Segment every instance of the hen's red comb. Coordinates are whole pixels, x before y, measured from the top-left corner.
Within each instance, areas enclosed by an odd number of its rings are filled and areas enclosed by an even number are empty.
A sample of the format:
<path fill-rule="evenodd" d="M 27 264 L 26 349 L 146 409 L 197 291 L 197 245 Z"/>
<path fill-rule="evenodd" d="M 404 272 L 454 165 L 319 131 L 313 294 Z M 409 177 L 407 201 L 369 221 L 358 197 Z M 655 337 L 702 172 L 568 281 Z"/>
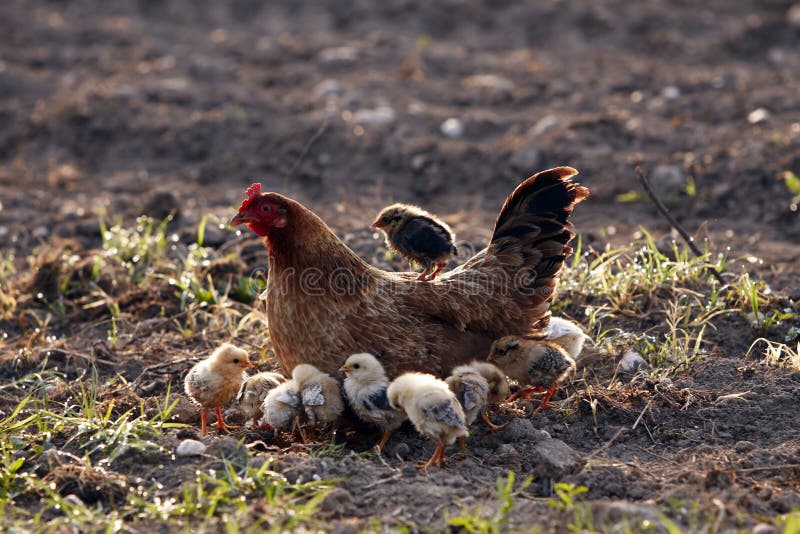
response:
<path fill-rule="evenodd" d="M 262 193 L 262 187 L 260 183 L 253 183 L 246 191 L 247 197 L 242 203 L 239 209 L 239 211 L 245 210 L 254 199 L 259 197 Z"/>

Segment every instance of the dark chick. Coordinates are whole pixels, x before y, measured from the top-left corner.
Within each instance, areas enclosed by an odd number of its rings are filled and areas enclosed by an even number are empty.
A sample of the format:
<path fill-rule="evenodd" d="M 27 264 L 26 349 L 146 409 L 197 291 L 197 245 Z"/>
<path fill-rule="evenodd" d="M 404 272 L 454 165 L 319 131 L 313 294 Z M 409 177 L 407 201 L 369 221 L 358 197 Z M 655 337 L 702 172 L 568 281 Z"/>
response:
<path fill-rule="evenodd" d="M 522 396 L 527 396 L 536 391 L 546 391 L 546 393 L 538 410 L 545 409 L 552 395 L 558 390 L 558 386 L 576 366 L 574 359 L 559 345 L 547 341 L 528 339 L 518 336 L 506 336 L 494 342 L 491 348 L 488 359 L 492 361 L 510 377 L 524 387 L 506 400 L 510 402 Z"/>
<path fill-rule="evenodd" d="M 419 280 L 425 281 L 434 279 L 456 252 L 454 242 L 455 236 L 448 225 L 431 214 L 417 207 L 403 204 L 394 204 L 383 209 L 373 223 L 372 228 L 380 229 L 386 236 L 387 245 L 409 261 L 413 261 L 423 266 L 425 270 L 419 275 Z"/>

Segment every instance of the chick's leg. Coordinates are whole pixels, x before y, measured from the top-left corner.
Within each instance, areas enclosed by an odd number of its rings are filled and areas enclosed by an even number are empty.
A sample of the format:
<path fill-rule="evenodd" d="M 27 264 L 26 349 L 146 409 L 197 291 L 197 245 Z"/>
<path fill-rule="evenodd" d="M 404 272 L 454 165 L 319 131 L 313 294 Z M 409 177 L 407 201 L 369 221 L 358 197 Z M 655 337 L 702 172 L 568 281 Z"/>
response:
<path fill-rule="evenodd" d="M 431 265 L 427 265 L 423 271 L 419 276 L 418 279 L 420 281 L 426 281 L 430 280 L 430 275 L 432 266 Z"/>
<path fill-rule="evenodd" d="M 200 412 L 201 416 L 201 430 L 203 435 L 207 435 L 207 418 L 208 414 L 207 410 L 203 409 L 202 408 Z"/>
<path fill-rule="evenodd" d="M 446 265 L 446 263 L 437 263 L 436 266 L 435 270 L 429 275 L 428 280 L 432 280 L 436 278 L 436 277 L 442 270 Z"/>
<path fill-rule="evenodd" d="M 547 408 L 549 401 L 555 392 L 559 390 L 557 386 L 552 386 L 547 389 L 546 393 L 541 403 L 535 411 L 541 411 Z"/>
<path fill-rule="evenodd" d="M 377 446 L 380 453 L 382 453 L 385 449 L 385 447 L 392 434 L 392 430 L 386 430 L 383 435 L 381 439 Z"/>
<path fill-rule="evenodd" d="M 537 392 L 544 391 L 544 388 L 540 386 L 530 387 L 523 388 L 518 391 L 509 397 L 507 398 L 505 402 L 512 402 L 516 400 L 521 397 L 524 398 L 528 398 L 531 393 Z"/>
<path fill-rule="evenodd" d="M 426 470 L 433 465 L 437 466 L 441 464 L 441 458 L 443 457 L 445 449 L 444 444 L 440 443 L 437 443 L 437 447 L 429 460 L 425 462 L 418 462 L 415 466 L 417 469 Z"/>
<path fill-rule="evenodd" d="M 460 437 L 461 451 L 462 456 L 468 456 L 468 454 L 466 444 L 466 437 L 462 436 Z"/>
<path fill-rule="evenodd" d="M 222 415 L 221 409 L 218 405 L 215 409 L 217 420 L 216 426 L 223 431 L 229 431 L 232 427 L 225 424 Z"/>
<path fill-rule="evenodd" d="M 492 423 L 488 416 L 487 412 L 484 410 L 481 416 L 484 423 L 489 427 L 491 432 L 502 430 L 510 424 L 510 421 L 500 425 L 496 425 Z"/>

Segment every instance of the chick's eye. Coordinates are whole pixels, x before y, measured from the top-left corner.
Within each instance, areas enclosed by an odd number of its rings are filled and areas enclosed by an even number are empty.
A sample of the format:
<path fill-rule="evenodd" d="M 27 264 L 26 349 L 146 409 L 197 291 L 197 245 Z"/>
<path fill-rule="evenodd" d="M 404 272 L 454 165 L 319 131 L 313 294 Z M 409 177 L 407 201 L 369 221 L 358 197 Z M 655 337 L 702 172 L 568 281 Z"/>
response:
<path fill-rule="evenodd" d="M 271 211 L 271 207 L 268 205 L 266 204 L 262 206 L 262 211 L 266 213 Z"/>
<path fill-rule="evenodd" d="M 353 367 L 354 369 L 358 369 L 360 368 L 360 364 L 354 364 Z"/>
<path fill-rule="evenodd" d="M 239 363 L 239 359 L 238 358 L 234 358 L 233 361 L 233 363 L 237 364 Z"/>

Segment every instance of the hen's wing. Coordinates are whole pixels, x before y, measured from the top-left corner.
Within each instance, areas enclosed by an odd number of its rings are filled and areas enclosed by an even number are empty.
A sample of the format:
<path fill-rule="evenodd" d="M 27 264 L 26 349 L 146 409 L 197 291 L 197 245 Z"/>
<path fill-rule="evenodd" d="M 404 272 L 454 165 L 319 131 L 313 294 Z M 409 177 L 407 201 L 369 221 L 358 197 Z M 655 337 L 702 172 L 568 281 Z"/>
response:
<path fill-rule="evenodd" d="M 431 282 L 417 284 L 402 296 L 408 305 L 460 329 L 483 333 L 494 339 L 506 334 L 521 334 L 546 325 L 549 317 L 549 305 L 564 261 L 573 251 L 567 244 L 574 236 L 569 218 L 575 204 L 588 196 L 588 189 L 570 181 L 577 171 L 569 167 L 560 167 L 538 173 L 521 183 L 506 201 L 497 220 L 490 244 L 464 264 Z"/>

